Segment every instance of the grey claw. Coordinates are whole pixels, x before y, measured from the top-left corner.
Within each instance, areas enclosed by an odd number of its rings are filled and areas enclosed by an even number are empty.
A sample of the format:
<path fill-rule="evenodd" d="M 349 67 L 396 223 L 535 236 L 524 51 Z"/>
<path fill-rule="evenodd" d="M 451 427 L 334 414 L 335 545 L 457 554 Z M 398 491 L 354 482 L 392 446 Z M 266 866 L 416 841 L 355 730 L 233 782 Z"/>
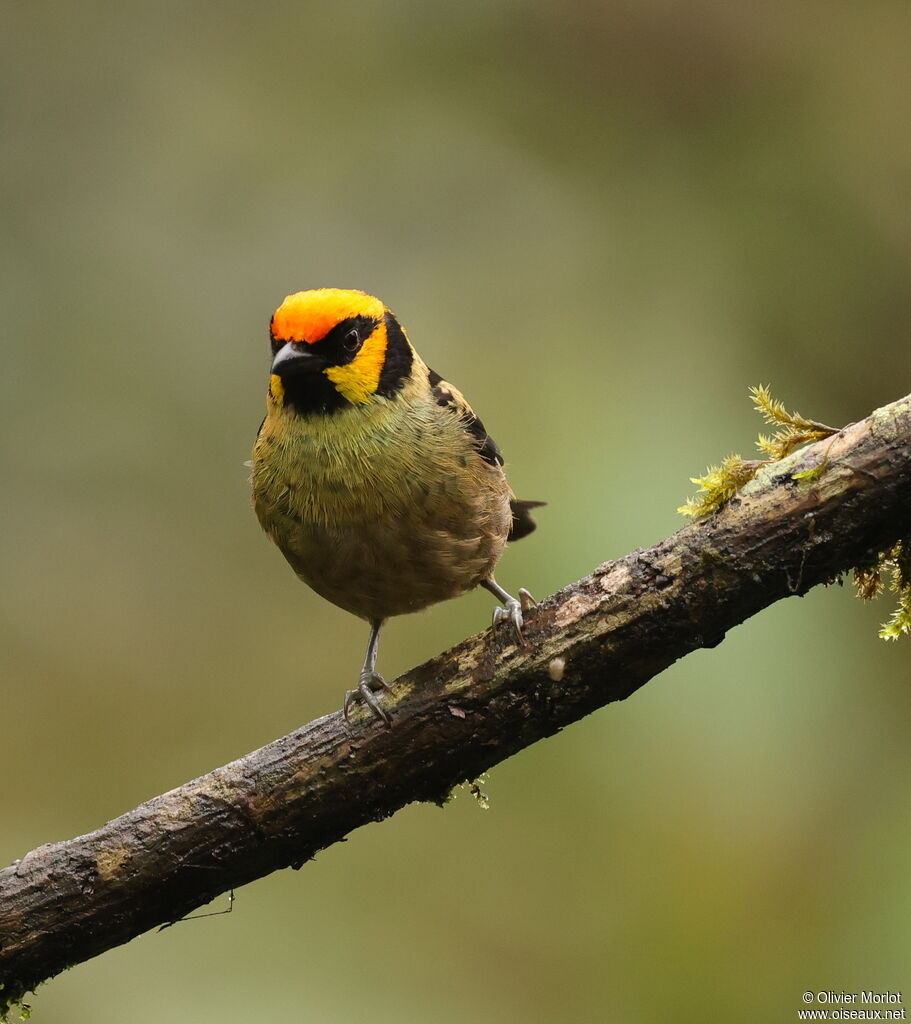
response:
<path fill-rule="evenodd" d="M 382 676 L 374 672 L 366 672 L 361 674 L 359 682 L 359 687 L 366 685 L 373 692 L 377 692 L 382 689 L 387 692 L 391 692 L 391 688 Z"/>
<path fill-rule="evenodd" d="M 346 690 L 343 706 L 343 715 L 347 723 L 350 722 L 350 718 L 349 714 L 350 708 L 358 694 L 358 690 Z"/>
<path fill-rule="evenodd" d="M 375 693 L 381 690 L 389 691 L 391 689 L 382 676 L 376 673 L 366 672 L 361 675 L 357 689 L 346 691 L 343 707 L 343 714 L 346 722 L 351 722 L 349 713 L 352 705 L 359 701 L 365 703 L 376 718 L 384 722 L 387 727 L 391 725 L 391 717 L 388 711 L 380 705 L 376 698 Z"/>
<path fill-rule="evenodd" d="M 538 603 L 527 589 L 521 587 L 518 592 L 522 612 L 527 612 L 533 607 L 538 607 Z"/>
<path fill-rule="evenodd" d="M 501 622 L 508 621 L 512 623 L 514 629 L 520 645 L 524 646 L 525 642 L 522 630 L 523 622 L 522 605 L 519 600 L 509 597 L 504 602 L 504 606 L 498 606 L 494 609 L 492 627 L 495 628 Z"/>

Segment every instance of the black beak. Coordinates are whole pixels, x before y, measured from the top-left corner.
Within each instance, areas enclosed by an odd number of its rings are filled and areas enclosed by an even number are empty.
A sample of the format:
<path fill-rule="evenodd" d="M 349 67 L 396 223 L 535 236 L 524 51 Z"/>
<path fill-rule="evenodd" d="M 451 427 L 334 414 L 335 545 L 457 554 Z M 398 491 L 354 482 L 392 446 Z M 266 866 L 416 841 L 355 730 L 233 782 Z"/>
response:
<path fill-rule="evenodd" d="M 287 342 L 276 354 L 272 363 L 271 372 L 282 377 L 288 377 L 320 371 L 325 365 L 324 360 L 310 349 L 306 343 Z"/>

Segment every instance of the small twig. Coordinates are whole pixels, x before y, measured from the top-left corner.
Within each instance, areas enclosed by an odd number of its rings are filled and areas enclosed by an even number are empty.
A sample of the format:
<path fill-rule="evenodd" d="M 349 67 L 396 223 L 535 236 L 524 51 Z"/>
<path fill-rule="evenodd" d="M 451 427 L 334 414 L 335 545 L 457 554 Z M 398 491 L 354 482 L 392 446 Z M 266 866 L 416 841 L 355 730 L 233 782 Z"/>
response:
<path fill-rule="evenodd" d="M 232 912 L 236 898 L 234 889 L 232 887 L 227 894 L 228 905 L 227 908 L 219 911 L 214 911 L 187 915 L 174 921 L 168 922 L 162 925 L 158 929 L 159 933 L 177 924 L 215 916 L 221 916 Z"/>

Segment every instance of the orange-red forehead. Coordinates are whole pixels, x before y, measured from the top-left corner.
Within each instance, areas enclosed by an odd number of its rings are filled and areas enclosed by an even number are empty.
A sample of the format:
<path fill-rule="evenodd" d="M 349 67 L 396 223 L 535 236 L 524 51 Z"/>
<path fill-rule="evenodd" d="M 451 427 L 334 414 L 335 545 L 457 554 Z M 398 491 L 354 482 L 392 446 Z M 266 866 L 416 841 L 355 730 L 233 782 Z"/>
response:
<path fill-rule="evenodd" d="M 361 291 L 325 288 L 298 292 L 286 297 L 273 316 L 271 324 L 271 335 L 276 340 L 312 343 L 319 341 L 336 325 L 347 318 L 362 315 L 380 319 L 386 309 L 380 300 Z"/>

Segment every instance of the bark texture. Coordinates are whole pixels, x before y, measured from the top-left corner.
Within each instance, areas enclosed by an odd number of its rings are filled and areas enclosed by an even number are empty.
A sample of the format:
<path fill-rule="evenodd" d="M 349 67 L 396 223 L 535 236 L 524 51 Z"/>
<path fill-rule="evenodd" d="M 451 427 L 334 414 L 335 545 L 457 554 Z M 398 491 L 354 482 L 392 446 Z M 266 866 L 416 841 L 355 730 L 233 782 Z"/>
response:
<path fill-rule="evenodd" d="M 507 629 L 479 634 L 398 678 L 386 699 L 395 723 L 389 730 L 362 711 L 349 727 L 338 713 L 325 716 L 246 756 L 135 808 L 85 836 L 39 847 L 0 873 L 0 1011 L 47 978 L 163 923 L 174 921 L 226 891 L 280 868 L 300 865 L 362 824 L 383 819 L 411 801 L 443 801 L 454 785 L 477 776 L 506 757 L 610 702 L 623 699 L 688 652 L 720 643 L 727 630 L 781 598 L 806 592 L 911 533 L 911 399 L 909 395 L 829 438 L 765 468 L 720 512 L 687 525 L 664 542 L 608 563 L 544 601 L 527 619 L 525 647 L 516 647 Z M 816 466 L 821 472 L 809 479 L 795 479 L 795 474 Z"/>

